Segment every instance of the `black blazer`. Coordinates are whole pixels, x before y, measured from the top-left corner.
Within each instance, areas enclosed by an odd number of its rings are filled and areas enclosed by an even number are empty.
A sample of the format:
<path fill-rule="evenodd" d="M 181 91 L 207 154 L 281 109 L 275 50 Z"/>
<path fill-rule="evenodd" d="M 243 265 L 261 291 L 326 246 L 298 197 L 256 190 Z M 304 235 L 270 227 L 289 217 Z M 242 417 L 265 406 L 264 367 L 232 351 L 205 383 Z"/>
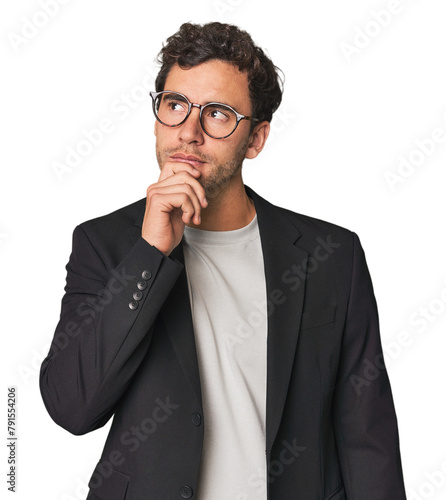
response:
<path fill-rule="evenodd" d="M 84 223 L 75 228 L 60 319 L 48 357 L 42 362 L 40 384 L 44 405 L 55 422 L 74 434 L 84 434 L 102 426 L 115 415 L 103 452 L 89 484 L 88 500 L 162 500 L 195 498 L 206 417 L 203 413 L 195 342 L 181 243 L 168 258 L 140 236 L 145 206 L 144 199 L 110 214 Z M 356 234 L 338 226 L 276 207 L 246 187 L 257 211 L 265 269 L 268 305 L 266 433 L 267 487 L 269 500 L 405 500 L 396 417 L 380 342 L 377 309 L 365 258 Z M 263 487 L 259 478 L 248 478 L 254 499 Z"/>

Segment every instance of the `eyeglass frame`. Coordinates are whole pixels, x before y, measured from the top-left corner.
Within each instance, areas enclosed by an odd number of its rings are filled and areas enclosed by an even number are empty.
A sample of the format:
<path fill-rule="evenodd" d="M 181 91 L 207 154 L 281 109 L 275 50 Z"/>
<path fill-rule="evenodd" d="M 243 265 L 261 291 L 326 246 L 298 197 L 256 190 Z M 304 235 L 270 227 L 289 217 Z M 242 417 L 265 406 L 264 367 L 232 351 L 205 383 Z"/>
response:
<path fill-rule="evenodd" d="M 155 91 L 149 91 L 152 98 L 152 106 L 155 117 L 162 125 L 172 128 L 182 125 L 190 115 L 192 108 L 195 107 L 200 110 L 199 118 L 201 127 L 204 133 L 210 137 L 218 140 L 227 138 L 233 134 L 242 120 L 257 121 L 260 119 L 238 113 L 234 108 L 226 104 L 217 102 L 210 102 L 203 105 L 191 102 L 184 94 L 176 91 L 165 90 L 157 92 Z M 213 105 L 223 106 L 230 109 L 236 116 L 236 123 L 234 129 L 228 134 L 226 136 L 218 137 L 213 136 L 207 132 L 202 122 L 202 113 L 204 108 Z M 155 107 L 155 102 L 159 95 L 164 93 L 176 94 L 184 98 L 188 104 L 188 111 L 184 119 L 179 123 L 175 125 L 169 125 L 163 122 L 158 116 Z"/>

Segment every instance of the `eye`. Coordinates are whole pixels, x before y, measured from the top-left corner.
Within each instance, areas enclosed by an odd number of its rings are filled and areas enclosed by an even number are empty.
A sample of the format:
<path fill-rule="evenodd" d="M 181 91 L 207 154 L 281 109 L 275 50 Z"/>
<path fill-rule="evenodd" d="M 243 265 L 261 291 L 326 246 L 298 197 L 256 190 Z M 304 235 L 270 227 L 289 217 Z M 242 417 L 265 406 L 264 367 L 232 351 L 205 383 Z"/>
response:
<path fill-rule="evenodd" d="M 181 96 L 177 94 L 164 94 L 161 101 L 160 108 L 170 113 L 187 113 L 188 109 L 188 104 L 186 100 Z"/>
<path fill-rule="evenodd" d="M 169 110 L 175 112 L 187 112 L 188 107 L 186 103 L 178 101 L 172 100 L 168 100 L 167 105 Z"/>
<path fill-rule="evenodd" d="M 228 108 L 217 106 L 210 106 L 210 107 L 206 109 L 206 117 L 207 117 L 213 120 L 218 121 L 224 122 L 230 120 L 231 110 Z"/>

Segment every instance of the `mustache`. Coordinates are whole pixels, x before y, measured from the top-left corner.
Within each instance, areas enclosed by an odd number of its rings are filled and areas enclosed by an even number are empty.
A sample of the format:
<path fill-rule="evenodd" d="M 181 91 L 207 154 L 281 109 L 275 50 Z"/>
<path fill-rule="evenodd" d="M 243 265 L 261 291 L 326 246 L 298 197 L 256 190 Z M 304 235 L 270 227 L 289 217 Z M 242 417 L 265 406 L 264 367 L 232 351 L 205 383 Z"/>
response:
<path fill-rule="evenodd" d="M 214 161 L 213 157 L 210 155 L 199 152 L 198 151 L 181 148 L 168 148 L 170 149 L 165 149 L 163 152 L 163 156 L 166 158 L 175 154 L 181 153 L 187 156 L 189 155 L 197 157 L 200 161 L 211 163 Z"/>

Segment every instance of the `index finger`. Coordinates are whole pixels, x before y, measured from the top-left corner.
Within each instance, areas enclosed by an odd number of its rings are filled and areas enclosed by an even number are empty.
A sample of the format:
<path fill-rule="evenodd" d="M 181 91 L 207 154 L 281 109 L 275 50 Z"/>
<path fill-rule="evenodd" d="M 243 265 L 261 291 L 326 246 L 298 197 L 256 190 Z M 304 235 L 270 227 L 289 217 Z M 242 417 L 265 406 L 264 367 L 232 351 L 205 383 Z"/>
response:
<path fill-rule="evenodd" d="M 198 170 L 190 164 L 186 162 L 174 162 L 166 161 L 161 171 L 158 181 L 161 181 L 173 175 L 182 171 L 185 171 L 197 178 L 201 175 L 199 170 Z"/>

